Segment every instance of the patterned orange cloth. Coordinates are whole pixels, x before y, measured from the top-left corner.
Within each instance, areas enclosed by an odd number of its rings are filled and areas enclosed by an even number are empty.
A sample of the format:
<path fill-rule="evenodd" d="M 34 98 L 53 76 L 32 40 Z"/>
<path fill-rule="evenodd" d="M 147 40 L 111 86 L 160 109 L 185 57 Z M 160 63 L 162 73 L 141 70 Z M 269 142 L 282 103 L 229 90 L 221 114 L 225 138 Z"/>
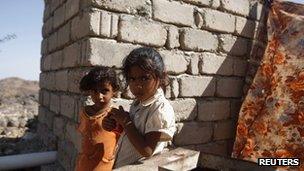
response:
<path fill-rule="evenodd" d="M 304 5 L 287 2 L 274 1 L 269 14 L 268 23 L 268 44 L 260 66 L 241 108 L 238 121 L 237 132 L 232 157 L 257 162 L 258 158 L 266 157 L 273 158 L 286 158 L 293 157 L 300 158 L 301 166 L 280 168 L 286 170 L 304 170 L 304 68 Z"/>
<path fill-rule="evenodd" d="M 78 127 L 78 131 L 82 134 L 82 150 L 78 156 L 75 171 L 108 171 L 112 169 L 114 162 L 115 152 L 118 139 L 120 135 L 119 132 L 122 132 L 122 130 L 118 130 L 114 132 L 110 132 L 103 130 L 102 125 L 101 127 L 102 120 L 108 113 L 111 109 L 111 108 L 95 116 L 90 116 L 85 113 L 84 109 L 81 110 L 80 115 L 80 123 Z"/>

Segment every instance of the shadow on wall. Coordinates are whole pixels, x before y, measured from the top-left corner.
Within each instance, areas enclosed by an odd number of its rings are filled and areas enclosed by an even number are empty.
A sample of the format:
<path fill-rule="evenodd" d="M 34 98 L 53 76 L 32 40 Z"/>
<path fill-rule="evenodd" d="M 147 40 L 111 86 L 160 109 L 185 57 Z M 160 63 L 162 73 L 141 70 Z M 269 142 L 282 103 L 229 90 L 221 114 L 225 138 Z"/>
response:
<path fill-rule="evenodd" d="M 198 82 L 190 86 L 205 86 L 201 97 L 197 97 L 194 102 L 188 101 L 195 106 L 191 109 L 186 109 L 188 114 L 187 118 L 179 118 L 179 111 L 176 111 L 177 117 L 177 121 L 184 120 L 177 124 L 177 133 L 174 138 L 173 142 L 174 146 L 179 146 L 207 153 L 230 157 L 232 151 L 235 135 L 239 111 L 243 100 L 259 66 L 267 44 L 267 26 L 268 6 L 264 8 L 261 4 L 255 3 L 251 5 L 250 14 L 250 20 L 243 17 L 236 17 L 236 30 L 233 34 L 217 33 L 219 40 L 219 53 L 215 53 L 203 52 L 199 60 L 199 73 L 203 75 L 202 85 Z M 184 83 L 182 79 L 179 84 L 186 84 L 192 81 L 186 80 Z M 187 105 L 182 103 L 177 104 L 173 105 Z"/>

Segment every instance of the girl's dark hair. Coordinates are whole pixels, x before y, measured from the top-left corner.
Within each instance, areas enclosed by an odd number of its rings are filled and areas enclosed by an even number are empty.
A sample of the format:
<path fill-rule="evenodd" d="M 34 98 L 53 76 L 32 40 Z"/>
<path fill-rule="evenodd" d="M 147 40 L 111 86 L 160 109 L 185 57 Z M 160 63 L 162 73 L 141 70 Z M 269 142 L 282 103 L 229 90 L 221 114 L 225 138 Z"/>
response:
<path fill-rule="evenodd" d="M 99 83 L 109 82 L 113 88 L 113 91 L 117 91 L 120 88 L 118 79 L 115 71 L 113 68 L 102 66 L 97 66 L 90 70 L 81 80 L 79 86 L 80 91 L 96 90 L 95 89 L 97 85 L 98 86 Z"/>
<path fill-rule="evenodd" d="M 141 69 L 145 71 L 154 73 L 157 78 L 160 79 L 160 85 L 165 91 L 165 88 L 168 84 L 168 78 L 167 74 L 163 60 L 161 56 L 155 49 L 147 47 L 139 47 L 141 48 L 137 48 L 130 52 L 128 56 L 124 59 L 123 66 L 123 73 L 128 82 L 128 74 L 131 68 L 132 67 L 137 66 L 141 68 Z"/>

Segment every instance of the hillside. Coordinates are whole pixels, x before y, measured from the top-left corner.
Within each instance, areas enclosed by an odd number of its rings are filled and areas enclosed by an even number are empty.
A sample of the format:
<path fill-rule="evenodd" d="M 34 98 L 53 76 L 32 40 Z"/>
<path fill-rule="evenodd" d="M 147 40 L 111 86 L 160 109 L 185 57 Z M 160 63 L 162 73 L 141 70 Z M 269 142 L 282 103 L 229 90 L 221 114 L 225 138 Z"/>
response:
<path fill-rule="evenodd" d="M 33 141 L 38 143 L 36 132 L 37 119 L 38 111 L 38 103 L 39 85 L 38 81 L 29 81 L 14 77 L 13 77 L 0 80 L 0 156 L 5 155 L 28 152 L 36 150 L 34 146 L 29 146 Z"/>

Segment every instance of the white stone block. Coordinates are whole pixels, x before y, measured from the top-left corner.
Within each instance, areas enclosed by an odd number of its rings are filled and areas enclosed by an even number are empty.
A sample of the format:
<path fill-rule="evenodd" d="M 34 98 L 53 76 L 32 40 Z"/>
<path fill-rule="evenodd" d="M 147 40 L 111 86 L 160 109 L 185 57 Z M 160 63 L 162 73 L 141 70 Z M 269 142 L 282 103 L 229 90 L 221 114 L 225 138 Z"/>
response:
<path fill-rule="evenodd" d="M 194 11 L 192 6 L 180 3 L 175 1 L 159 0 L 153 0 L 153 10 L 154 14 L 153 18 L 156 20 L 162 21 L 167 23 L 171 23 L 184 26 L 192 26 L 194 23 L 193 15 Z"/>
<path fill-rule="evenodd" d="M 176 122 L 186 121 L 190 121 L 195 119 L 197 115 L 197 107 L 196 100 L 194 99 L 190 99 L 191 98 L 187 99 L 178 99 L 170 102 L 173 108 L 174 109 Z"/>
<path fill-rule="evenodd" d="M 224 9 L 225 9 L 233 13 L 239 14 L 241 15 L 248 16 L 249 14 L 249 6 L 250 8 L 249 0 L 222 0 L 221 2 Z"/>
<path fill-rule="evenodd" d="M 198 11 L 202 16 L 204 23 L 202 28 L 214 31 L 229 33 L 233 33 L 235 30 L 235 18 L 233 15 L 226 13 L 221 12 L 216 10 L 204 8 Z"/>
<path fill-rule="evenodd" d="M 202 77 L 194 76 L 183 76 L 179 78 L 180 87 L 180 91 L 179 96 L 182 97 L 195 97 L 210 96 L 214 96 L 215 90 L 215 78 L 214 78 L 210 76 L 200 76 Z"/>
<path fill-rule="evenodd" d="M 248 49 L 248 45 L 249 43 L 247 39 L 230 35 L 231 34 L 222 34 L 224 35 L 220 35 L 220 49 L 224 52 L 230 54 L 228 55 L 239 56 L 243 56 L 247 54 Z"/>
<path fill-rule="evenodd" d="M 179 39 L 179 32 L 177 27 L 173 26 L 170 26 L 166 29 L 168 29 L 168 35 L 166 43 L 166 47 L 169 49 L 172 49 L 180 46 Z"/>
<path fill-rule="evenodd" d="M 163 51 L 159 51 L 163 59 L 166 69 L 168 73 L 173 73 L 175 74 L 184 73 L 187 69 L 188 62 L 186 60 L 183 53 L 179 51 L 173 51 L 161 50 Z"/>
<path fill-rule="evenodd" d="M 122 17 L 120 21 L 119 27 L 118 38 L 121 41 L 144 44 L 144 45 L 160 47 L 165 45 L 167 37 L 167 32 L 165 28 L 161 25 L 156 23 L 141 19 L 130 17 Z"/>
<path fill-rule="evenodd" d="M 217 36 L 212 34 L 211 32 L 199 30 L 191 29 L 184 29 L 181 34 L 180 37 L 180 43 L 182 48 L 186 50 L 199 51 L 204 51 L 206 50 L 211 51 L 215 51 L 218 47 L 218 40 Z"/>
<path fill-rule="evenodd" d="M 232 59 L 228 57 L 206 52 L 207 53 L 202 53 L 200 57 L 200 64 L 199 66 L 201 75 L 202 74 L 208 74 L 227 75 L 232 75 L 234 70 L 233 59 Z"/>

